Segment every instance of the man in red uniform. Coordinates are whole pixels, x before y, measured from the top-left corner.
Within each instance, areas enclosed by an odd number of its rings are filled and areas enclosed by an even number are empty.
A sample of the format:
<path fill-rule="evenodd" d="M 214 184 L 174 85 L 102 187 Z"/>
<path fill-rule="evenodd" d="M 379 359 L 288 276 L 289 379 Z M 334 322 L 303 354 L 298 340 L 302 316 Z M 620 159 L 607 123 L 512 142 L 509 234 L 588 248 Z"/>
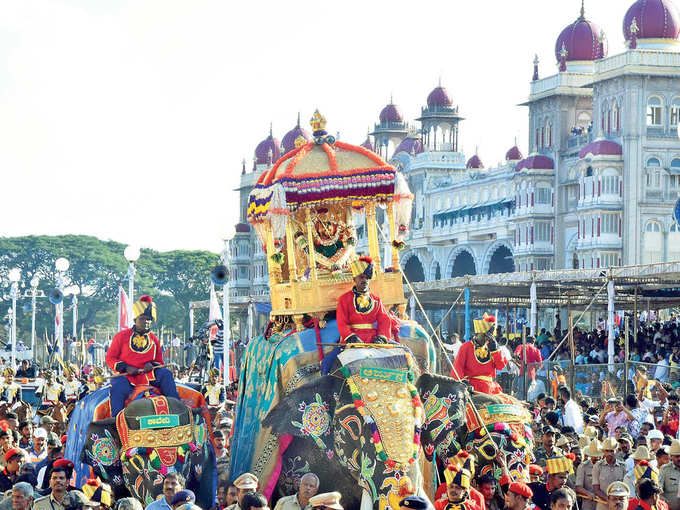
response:
<path fill-rule="evenodd" d="M 531 337 L 527 337 L 526 346 L 526 351 L 524 344 L 519 344 L 513 353 L 515 358 L 519 361 L 520 371 L 519 375 L 520 377 L 515 380 L 515 385 L 518 397 L 520 398 L 524 398 L 524 390 L 523 379 L 525 367 L 527 367 L 527 375 L 532 382 L 536 377 L 537 368 L 543 361 L 540 350 L 535 345 L 535 340 Z"/>
<path fill-rule="evenodd" d="M 450 463 L 444 471 L 447 488 L 445 496 L 438 500 L 434 504 L 435 510 L 480 510 L 480 506 L 470 498 L 470 480 L 472 476 L 470 472 L 465 467 L 461 467 Z"/>
<path fill-rule="evenodd" d="M 383 306 L 380 298 L 370 292 L 369 283 L 373 276 L 374 268 L 372 259 L 368 257 L 361 257 L 350 265 L 355 285 L 352 290 L 339 297 L 336 315 L 337 325 L 340 335 L 340 343 L 386 343 L 391 335 L 391 319 L 389 314 Z"/>
<path fill-rule="evenodd" d="M 156 305 L 149 296 L 143 296 L 133 304 L 133 311 L 135 322 L 132 328 L 122 330 L 115 335 L 106 354 L 106 364 L 115 372 L 122 375 L 112 379 L 110 394 L 111 416 L 114 417 L 123 409 L 125 400 L 130 394 L 136 385 L 151 385 L 159 388 L 163 395 L 179 399 L 177 390 L 171 371 L 159 365 L 164 364 L 161 346 L 158 339 L 150 330 L 152 321 L 156 319 Z"/>
<path fill-rule="evenodd" d="M 473 387 L 475 391 L 491 394 L 502 393 L 500 385 L 495 382 L 496 370 L 501 370 L 507 365 L 508 361 L 499 348 L 496 341 L 489 333 L 495 322 L 495 317 L 485 315 L 483 320 L 474 320 L 474 326 L 475 334 L 473 339 L 462 344 L 455 359 L 451 377 L 467 380 Z"/>

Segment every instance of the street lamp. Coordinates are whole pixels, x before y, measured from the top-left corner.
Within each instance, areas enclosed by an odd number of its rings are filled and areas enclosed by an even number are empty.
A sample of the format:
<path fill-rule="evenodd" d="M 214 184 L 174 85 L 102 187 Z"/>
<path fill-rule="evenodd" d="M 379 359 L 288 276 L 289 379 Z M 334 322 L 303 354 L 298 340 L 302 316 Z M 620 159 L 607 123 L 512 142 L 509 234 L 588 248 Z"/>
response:
<path fill-rule="evenodd" d="M 30 282 L 30 286 L 31 288 L 26 297 L 30 297 L 31 299 L 32 318 L 31 325 L 31 350 L 33 359 L 36 359 L 35 347 L 36 319 L 36 299 L 39 297 L 44 297 L 44 293 L 38 290 L 39 282 L 39 278 L 35 275 Z"/>
<path fill-rule="evenodd" d="M 57 289 L 61 292 L 62 296 L 58 303 L 55 304 L 57 320 L 57 324 L 55 326 L 55 335 L 58 348 L 60 355 L 63 356 L 64 349 L 63 334 L 64 329 L 63 326 L 63 303 L 64 281 L 64 273 L 69 269 L 70 265 L 69 261 L 65 257 L 61 257 L 55 260 L 55 267 L 57 271 Z"/>
<path fill-rule="evenodd" d="M 132 304 L 134 301 L 134 279 L 136 272 L 134 263 L 140 258 L 140 248 L 130 245 L 124 249 L 124 257 L 129 263 L 127 272 L 128 282 L 128 301 L 129 305 L 128 316 L 128 320 L 131 324 L 134 319 L 132 316 Z"/>
<path fill-rule="evenodd" d="M 223 285 L 223 366 L 224 374 L 223 381 L 225 389 L 230 382 L 230 353 L 231 335 L 230 320 L 229 297 L 229 277 Z M 230 263 L 230 239 L 234 237 L 235 230 L 233 226 L 229 226 L 223 229 L 223 237 L 224 247 L 221 256 L 221 262 L 227 268 L 228 276 L 231 272 Z"/>
<path fill-rule="evenodd" d="M 8 278 L 11 284 L 10 292 L 10 296 L 12 300 L 11 327 L 11 367 L 16 368 L 16 334 L 17 336 L 16 327 L 16 308 L 18 293 L 18 283 L 21 277 L 21 272 L 19 268 L 14 268 L 9 271 Z"/>
<path fill-rule="evenodd" d="M 71 289 L 72 293 L 72 347 L 77 340 L 77 327 L 78 311 L 77 307 L 78 301 L 77 294 L 79 293 L 79 289 L 75 286 Z M 71 356 L 71 349 L 69 353 Z"/>

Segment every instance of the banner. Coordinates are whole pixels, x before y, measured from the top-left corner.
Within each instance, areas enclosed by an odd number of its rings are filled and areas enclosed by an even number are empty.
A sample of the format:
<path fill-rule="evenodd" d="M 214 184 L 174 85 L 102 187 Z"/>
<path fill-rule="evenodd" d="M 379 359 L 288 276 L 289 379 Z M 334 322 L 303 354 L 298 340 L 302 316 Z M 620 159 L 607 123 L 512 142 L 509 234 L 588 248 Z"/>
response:
<path fill-rule="evenodd" d="M 119 316 L 118 325 L 118 331 L 128 328 L 132 326 L 132 322 L 129 311 L 130 310 L 128 297 L 122 286 L 123 285 L 119 285 L 119 297 L 118 318 Z"/>
<path fill-rule="evenodd" d="M 214 284 L 212 282 L 210 285 L 210 295 L 209 316 L 208 320 L 211 321 L 218 320 L 222 320 L 222 314 L 215 290 Z M 209 337 L 211 341 L 217 337 L 218 329 L 217 325 L 210 328 L 210 333 Z"/>

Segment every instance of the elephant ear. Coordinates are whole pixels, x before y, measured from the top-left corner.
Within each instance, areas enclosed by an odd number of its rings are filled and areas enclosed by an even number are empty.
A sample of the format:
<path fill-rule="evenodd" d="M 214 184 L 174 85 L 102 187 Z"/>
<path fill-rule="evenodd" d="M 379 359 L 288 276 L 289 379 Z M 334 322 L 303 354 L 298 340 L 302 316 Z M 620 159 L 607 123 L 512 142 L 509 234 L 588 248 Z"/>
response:
<path fill-rule="evenodd" d="M 283 396 L 277 405 L 269 411 L 262 423 L 264 427 L 271 427 L 273 432 L 277 434 L 289 434 L 299 437 L 309 437 L 315 441 L 319 447 L 323 448 L 332 443 L 332 434 L 331 425 L 335 409 L 337 394 L 340 388 L 341 381 L 335 377 L 325 376 L 317 380 L 304 385 Z"/>
<path fill-rule="evenodd" d="M 96 421 L 89 424 L 84 446 L 82 450 L 80 460 L 98 470 L 105 472 L 120 464 L 119 458 L 121 446 L 117 434 L 113 434 L 109 431 L 116 431 L 115 423 L 115 419 L 110 418 L 104 420 Z"/>
<path fill-rule="evenodd" d="M 461 428 L 466 425 L 466 406 L 469 400 L 469 395 L 465 384 L 452 378 L 440 375 L 424 374 L 417 380 L 415 385 L 421 398 L 425 415 L 421 435 L 421 443 L 427 459 L 431 461 L 437 451 L 448 458 L 447 452 L 456 452 L 460 447 L 459 435 Z"/>

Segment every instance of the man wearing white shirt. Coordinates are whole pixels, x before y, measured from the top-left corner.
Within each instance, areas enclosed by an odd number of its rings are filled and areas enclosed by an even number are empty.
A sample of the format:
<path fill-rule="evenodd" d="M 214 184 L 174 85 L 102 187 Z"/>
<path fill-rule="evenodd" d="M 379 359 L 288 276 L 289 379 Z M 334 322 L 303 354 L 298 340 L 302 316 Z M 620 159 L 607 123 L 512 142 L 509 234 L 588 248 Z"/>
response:
<path fill-rule="evenodd" d="M 564 405 L 563 410 L 562 419 L 565 426 L 571 426 L 577 434 L 582 434 L 584 430 L 584 423 L 581 409 L 576 402 L 571 399 L 571 391 L 566 387 L 564 386 L 559 388 L 559 395 Z"/>
<path fill-rule="evenodd" d="M 668 361 L 665 357 L 665 353 L 663 351 L 659 351 L 657 355 L 657 366 L 655 370 L 654 379 L 660 382 L 668 382 L 669 365 Z"/>

